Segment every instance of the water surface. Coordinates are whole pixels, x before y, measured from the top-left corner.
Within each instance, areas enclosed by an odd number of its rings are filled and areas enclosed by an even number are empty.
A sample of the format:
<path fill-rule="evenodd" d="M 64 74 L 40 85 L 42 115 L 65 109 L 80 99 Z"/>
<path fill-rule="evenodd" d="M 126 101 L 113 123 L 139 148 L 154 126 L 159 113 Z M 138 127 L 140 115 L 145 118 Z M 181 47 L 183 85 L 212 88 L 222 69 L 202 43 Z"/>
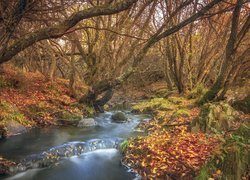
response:
<path fill-rule="evenodd" d="M 95 119 L 99 125 L 88 129 L 72 127 L 58 127 L 43 129 L 34 129 L 27 133 L 17 136 L 12 137 L 4 141 L 0 142 L 0 154 L 4 157 L 18 162 L 24 158 L 32 154 L 37 154 L 57 146 L 75 141 L 80 141 L 87 142 L 93 139 L 104 139 L 125 138 L 138 134 L 133 130 L 138 124 L 140 120 L 146 118 L 139 115 L 135 115 L 128 113 L 127 114 L 130 120 L 129 122 L 120 124 L 112 122 L 111 118 L 112 112 L 108 112 L 99 115 Z M 80 179 L 101 180 L 110 180 L 114 179 L 125 180 L 134 179 L 135 175 L 131 174 L 127 169 L 120 164 L 121 154 L 116 148 L 105 148 L 82 154 L 81 155 L 63 159 L 53 166 L 48 168 L 32 169 L 7 178 L 10 179 L 30 180 L 32 179 L 37 180 L 41 179 L 52 180 L 76 180 Z M 0 177 L 1 180 L 7 177 Z"/>

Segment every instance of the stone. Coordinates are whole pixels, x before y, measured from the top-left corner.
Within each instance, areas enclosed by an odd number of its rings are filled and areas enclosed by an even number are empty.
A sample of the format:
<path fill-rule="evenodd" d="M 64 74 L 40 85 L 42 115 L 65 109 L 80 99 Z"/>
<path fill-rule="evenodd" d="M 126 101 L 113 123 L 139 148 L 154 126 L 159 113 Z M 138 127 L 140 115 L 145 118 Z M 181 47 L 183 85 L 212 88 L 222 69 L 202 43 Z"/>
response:
<path fill-rule="evenodd" d="M 5 123 L 5 127 L 7 134 L 7 136 L 11 136 L 21 134 L 27 132 L 27 131 L 26 127 L 25 127 L 16 121 L 12 120 L 9 120 L 8 123 Z"/>
<path fill-rule="evenodd" d="M 228 131 L 232 129 L 233 125 L 237 120 L 239 116 L 239 113 L 231 107 L 228 103 L 222 102 L 219 102 L 215 103 L 208 103 L 204 105 L 203 106 L 200 113 L 199 117 L 194 119 L 191 126 L 192 126 L 192 132 L 197 132 L 195 131 L 200 130 L 204 132 L 219 131 Z"/>
<path fill-rule="evenodd" d="M 124 113 L 120 111 L 118 112 L 117 112 L 111 116 L 111 118 L 114 122 L 123 123 L 121 122 L 126 122 L 128 119 Z"/>
<path fill-rule="evenodd" d="M 79 114 L 73 113 L 66 111 L 60 111 L 56 113 L 55 114 L 56 119 L 60 122 L 58 123 L 61 123 L 63 125 L 74 125 L 74 126 L 78 125 L 79 121 L 83 119 L 83 116 Z"/>
<path fill-rule="evenodd" d="M 85 118 L 81 120 L 78 122 L 78 123 L 77 127 L 84 128 L 82 127 L 87 127 L 96 126 L 97 124 L 97 122 L 92 118 Z"/>
<path fill-rule="evenodd" d="M 10 169 L 12 166 L 16 166 L 16 163 L 7 159 L 4 158 L 0 156 L 0 175 L 3 175 L 10 174 Z"/>

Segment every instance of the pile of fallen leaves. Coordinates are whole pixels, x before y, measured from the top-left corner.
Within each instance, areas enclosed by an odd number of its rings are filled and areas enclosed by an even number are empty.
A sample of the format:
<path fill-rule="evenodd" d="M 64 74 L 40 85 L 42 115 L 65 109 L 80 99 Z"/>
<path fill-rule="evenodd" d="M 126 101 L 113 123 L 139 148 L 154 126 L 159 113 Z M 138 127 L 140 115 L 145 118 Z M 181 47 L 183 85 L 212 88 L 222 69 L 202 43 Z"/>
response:
<path fill-rule="evenodd" d="M 16 165 L 16 163 L 12 161 L 6 159 L 0 156 L 0 175 L 3 174 L 4 174 L 8 173 L 9 167 Z"/>
<path fill-rule="evenodd" d="M 161 132 L 156 132 L 151 134 L 147 137 L 142 137 L 135 139 L 129 143 L 126 153 L 123 160 L 126 164 L 132 168 L 135 172 L 139 174 L 143 177 L 154 178 L 166 178 L 166 176 L 182 177 L 188 175 L 193 174 L 199 170 L 207 161 L 212 155 L 212 151 L 219 147 L 220 142 L 216 139 L 211 137 L 207 137 L 202 133 L 198 133 L 194 134 L 185 132 L 177 135 L 172 135 L 170 134 L 165 130 Z"/>
<path fill-rule="evenodd" d="M 54 113 L 61 110 L 65 110 L 74 113 L 81 113 L 80 109 L 71 105 L 78 101 L 72 97 L 68 87 L 68 81 L 66 80 L 57 78 L 52 82 L 47 80 L 42 74 L 38 73 L 27 72 L 23 72 L 10 66 L 5 66 L 0 78 L 0 100 L 7 102 L 18 108 L 18 110 L 26 116 L 26 118 L 39 124 L 44 125 L 54 124 Z M 46 109 L 50 109 L 50 111 L 45 111 L 39 114 L 39 119 L 32 119 L 32 112 L 29 111 L 29 107 L 34 106 L 38 106 L 41 105 Z"/>
<path fill-rule="evenodd" d="M 130 140 L 124 155 L 123 162 L 144 178 L 161 179 L 167 179 L 168 177 L 181 178 L 189 178 L 199 171 L 204 164 L 206 164 L 213 154 L 213 151 L 220 148 L 220 142 L 218 139 L 200 132 L 198 133 L 194 133 L 188 132 L 188 126 L 194 117 L 195 118 L 199 113 L 199 108 L 195 107 L 188 110 L 190 111 L 188 116 L 181 116 L 177 118 L 173 118 L 173 115 L 176 111 L 167 112 L 159 111 L 153 119 L 147 123 L 141 126 L 145 126 L 149 134 L 148 136 L 135 138 Z"/>

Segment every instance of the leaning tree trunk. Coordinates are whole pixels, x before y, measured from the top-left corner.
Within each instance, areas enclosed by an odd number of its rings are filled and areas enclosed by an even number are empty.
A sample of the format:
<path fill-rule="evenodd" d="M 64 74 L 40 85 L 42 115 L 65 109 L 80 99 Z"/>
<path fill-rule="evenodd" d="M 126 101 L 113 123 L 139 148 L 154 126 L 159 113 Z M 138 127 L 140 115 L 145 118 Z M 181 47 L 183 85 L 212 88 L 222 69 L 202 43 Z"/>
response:
<path fill-rule="evenodd" d="M 217 4 L 221 2 L 221 0 L 214 0 L 208 4 L 196 13 L 191 16 L 185 20 L 184 20 L 178 24 L 162 32 L 162 28 L 151 37 L 137 55 L 134 57 L 133 62 L 131 67 L 127 69 L 127 71 L 120 76 L 113 80 L 109 81 L 106 80 L 104 81 L 99 82 L 89 90 L 89 92 L 80 99 L 79 102 L 81 103 L 90 105 L 95 106 L 95 103 L 98 102 L 97 97 L 104 92 L 106 92 L 106 96 L 110 98 L 105 98 L 105 94 L 103 97 L 106 101 L 106 99 L 111 99 L 112 95 L 112 89 L 116 86 L 122 83 L 135 72 L 135 69 L 137 66 L 142 60 L 145 55 L 152 46 L 156 43 L 162 39 L 175 33 L 181 29 L 182 28 L 193 22 L 198 18 L 202 16 L 209 10 Z"/>
<path fill-rule="evenodd" d="M 113 87 L 117 84 L 114 84 L 110 82 L 105 80 L 106 81 L 101 81 L 99 82 L 91 88 L 89 89 L 88 93 L 80 98 L 79 103 L 85 104 L 89 106 L 94 107 L 97 112 L 102 112 L 104 111 L 103 108 L 106 103 L 112 98 L 113 94 Z M 104 95 L 100 98 L 98 98 L 98 96 L 103 94 L 104 92 Z"/>
<path fill-rule="evenodd" d="M 223 94 L 225 94 L 225 90 L 224 92 L 226 82 L 227 82 L 231 75 L 230 73 L 233 67 L 233 62 L 235 59 L 235 55 L 237 47 L 235 47 L 238 39 L 237 34 L 239 23 L 240 12 L 241 10 L 242 4 L 242 0 L 238 0 L 234 10 L 233 13 L 231 29 L 230 37 L 229 37 L 225 51 L 224 61 L 223 62 L 220 73 L 216 81 L 212 87 L 204 96 L 201 101 L 201 103 L 204 103 L 213 100 L 219 100 L 223 98 Z"/>

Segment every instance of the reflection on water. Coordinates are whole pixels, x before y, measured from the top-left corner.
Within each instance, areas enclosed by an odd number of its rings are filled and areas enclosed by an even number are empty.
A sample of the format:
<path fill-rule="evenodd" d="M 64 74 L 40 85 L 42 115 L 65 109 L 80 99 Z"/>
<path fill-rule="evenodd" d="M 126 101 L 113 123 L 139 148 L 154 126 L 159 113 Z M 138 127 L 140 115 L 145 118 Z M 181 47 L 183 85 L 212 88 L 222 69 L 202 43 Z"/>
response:
<path fill-rule="evenodd" d="M 0 142 L 0 154 L 7 158 L 15 161 L 19 161 L 29 155 L 40 153 L 51 148 L 68 142 L 77 141 L 87 141 L 98 138 L 100 139 L 107 138 L 125 138 L 131 135 L 134 129 L 137 125 L 141 117 L 137 115 L 128 114 L 131 121 L 121 124 L 113 123 L 110 119 L 112 113 L 104 113 L 95 118 L 99 126 L 87 129 L 83 129 L 72 127 L 68 127 L 41 129 L 32 129 L 29 133 L 13 137 L 7 140 Z M 9 179 L 42 179 L 61 180 L 68 179 L 72 180 L 89 179 L 106 180 L 119 179 L 133 179 L 134 177 L 132 174 L 128 173 L 126 169 L 120 165 L 121 154 L 115 149 L 102 149 L 91 152 L 82 154 L 81 156 L 64 159 L 54 166 L 50 168 L 38 169 L 32 169 L 23 173 L 19 173 Z"/>

